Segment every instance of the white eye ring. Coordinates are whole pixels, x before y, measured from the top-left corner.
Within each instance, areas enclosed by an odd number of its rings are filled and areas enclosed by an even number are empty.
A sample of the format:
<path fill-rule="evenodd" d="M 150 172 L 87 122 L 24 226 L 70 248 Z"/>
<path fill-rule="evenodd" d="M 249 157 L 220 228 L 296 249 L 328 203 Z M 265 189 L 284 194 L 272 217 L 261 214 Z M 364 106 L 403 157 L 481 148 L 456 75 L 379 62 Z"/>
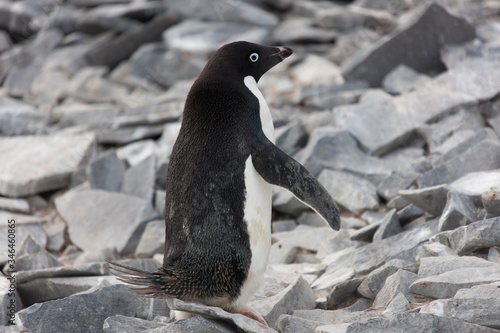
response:
<path fill-rule="evenodd" d="M 251 58 L 249 59 L 253 62 L 255 62 L 259 59 L 259 55 L 256 53 L 252 53 L 249 58 Z"/>

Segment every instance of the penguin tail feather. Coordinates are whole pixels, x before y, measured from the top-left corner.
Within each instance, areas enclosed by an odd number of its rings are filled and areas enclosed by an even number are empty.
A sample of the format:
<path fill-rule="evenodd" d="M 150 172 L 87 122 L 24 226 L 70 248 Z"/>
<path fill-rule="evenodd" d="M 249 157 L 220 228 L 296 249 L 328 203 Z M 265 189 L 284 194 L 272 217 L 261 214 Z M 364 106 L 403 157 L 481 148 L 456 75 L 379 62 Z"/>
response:
<path fill-rule="evenodd" d="M 106 260 L 111 273 L 119 280 L 130 285 L 129 288 L 140 295 L 151 297 L 164 298 L 174 297 L 178 296 L 168 291 L 168 282 L 169 278 L 164 269 L 160 269 L 155 272 L 150 272 L 114 262 L 112 261 Z"/>

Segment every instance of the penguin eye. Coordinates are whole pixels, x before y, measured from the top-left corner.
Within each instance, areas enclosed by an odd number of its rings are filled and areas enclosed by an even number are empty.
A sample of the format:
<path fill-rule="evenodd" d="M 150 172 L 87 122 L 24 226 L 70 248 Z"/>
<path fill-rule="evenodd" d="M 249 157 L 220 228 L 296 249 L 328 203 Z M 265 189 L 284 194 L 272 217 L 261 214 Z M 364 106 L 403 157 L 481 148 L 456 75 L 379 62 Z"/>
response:
<path fill-rule="evenodd" d="M 255 62 L 259 59 L 259 55 L 256 53 L 252 53 L 249 58 L 251 58 L 249 59 L 253 62 Z"/>

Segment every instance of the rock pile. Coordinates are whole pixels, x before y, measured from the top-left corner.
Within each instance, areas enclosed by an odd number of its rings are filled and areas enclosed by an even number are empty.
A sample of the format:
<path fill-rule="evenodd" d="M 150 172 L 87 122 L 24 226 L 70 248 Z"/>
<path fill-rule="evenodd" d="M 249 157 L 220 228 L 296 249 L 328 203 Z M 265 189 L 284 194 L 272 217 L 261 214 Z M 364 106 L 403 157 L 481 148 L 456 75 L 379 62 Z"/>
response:
<path fill-rule="evenodd" d="M 491 0 L 299 1 L 294 0 L 198 1 L 73 0 L 64 2 L 26 0 L 0 3 L 0 264 L 8 277 L 8 233 L 15 228 L 15 293 L 9 292 L 10 279 L 0 276 L 2 309 L 15 304 L 17 326 L 0 326 L 2 331 L 71 332 L 275 332 L 499 332 L 500 324 L 500 3 Z M 259 84 L 270 106 L 277 129 L 277 144 L 318 177 L 342 208 L 342 230 L 334 232 L 290 194 L 277 188 L 274 195 L 273 245 L 264 287 L 249 304 L 268 318 L 269 329 L 248 318 L 197 304 L 139 297 L 110 275 L 104 260 L 110 259 L 151 271 L 158 267 L 163 252 L 165 175 L 171 150 L 177 134 L 186 93 L 210 54 L 220 46 L 235 39 L 294 48 L 294 56 L 264 76 Z M 204 315 L 174 322 L 169 319 L 169 310 L 184 310 Z M 1 310 L 0 325 L 7 325 L 11 319 Z"/>

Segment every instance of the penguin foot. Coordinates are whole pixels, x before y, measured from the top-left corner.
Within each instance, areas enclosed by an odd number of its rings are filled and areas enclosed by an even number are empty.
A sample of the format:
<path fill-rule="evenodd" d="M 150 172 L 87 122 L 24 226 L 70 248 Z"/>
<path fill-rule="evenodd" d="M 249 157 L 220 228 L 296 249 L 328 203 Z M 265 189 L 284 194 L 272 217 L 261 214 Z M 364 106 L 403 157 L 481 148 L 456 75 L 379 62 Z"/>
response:
<path fill-rule="evenodd" d="M 239 313 L 250 318 L 255 320 L 266 326 L 269 326 L 267 321 L 264 316 L 259 313 L 255 310 L 249 307 L 244 307 L 244 308 L 238 311 L 235 311 L 235 313 Z"/>

